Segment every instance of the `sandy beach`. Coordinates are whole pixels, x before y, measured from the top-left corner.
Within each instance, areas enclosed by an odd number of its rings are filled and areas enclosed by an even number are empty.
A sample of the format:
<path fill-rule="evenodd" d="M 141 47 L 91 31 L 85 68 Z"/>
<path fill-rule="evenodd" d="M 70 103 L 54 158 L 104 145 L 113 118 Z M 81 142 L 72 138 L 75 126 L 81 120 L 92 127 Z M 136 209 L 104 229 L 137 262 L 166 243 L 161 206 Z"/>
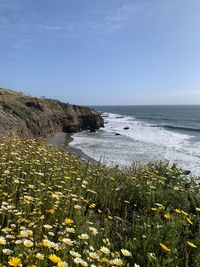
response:
<path fill-rule="evenodd" d="M 77 155 L 82 159 L 89 162 L 96 162 L 95 160 L 88 156 L 84 153 L 83 153 L 81 149 L 73 148 L 75 147 L 70 146 L 70 142 L 74 141 L 73 140 L 73 134 L 69 133 L 59 132 L 52 137 L 51 137 L 47 140 L 49 144 L 51 144 L 55 146 L 59 146 L 64 145 L 65 147 L 66 152 L 71 153 L 73 153 Z"/>

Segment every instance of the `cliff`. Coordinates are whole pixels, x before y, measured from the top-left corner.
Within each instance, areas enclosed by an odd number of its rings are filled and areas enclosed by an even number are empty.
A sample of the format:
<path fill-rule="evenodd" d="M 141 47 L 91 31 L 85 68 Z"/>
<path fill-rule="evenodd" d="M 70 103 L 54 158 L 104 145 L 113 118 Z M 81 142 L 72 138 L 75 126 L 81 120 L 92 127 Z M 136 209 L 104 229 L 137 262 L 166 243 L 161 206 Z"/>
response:
<path fill-rule="evenodd" d="M 57 100 L 47 99 L 43 99 L 34 97 L 26 96 L 20 93 L 5 89 L 0 88 L 0 140 L 4 136 L 12 136 L 14 135 L 23 139 L 42 137 L 48 137 L 53 135 L 57 132 L 61 132 L 61 131 L 70 133 L 88 129 L 88 130 L 93 131 L 103 126 L 103 120 L 101 116 L 91 108 L 82 106 L 67 104 Z"/>

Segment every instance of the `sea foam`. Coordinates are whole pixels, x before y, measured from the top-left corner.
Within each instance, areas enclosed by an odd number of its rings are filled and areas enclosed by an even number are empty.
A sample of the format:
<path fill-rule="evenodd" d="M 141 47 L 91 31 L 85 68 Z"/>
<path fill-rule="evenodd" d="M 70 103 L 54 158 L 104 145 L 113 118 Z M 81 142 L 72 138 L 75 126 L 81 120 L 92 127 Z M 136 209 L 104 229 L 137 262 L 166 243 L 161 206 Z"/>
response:
<path fill-rule="evenodd" d="M 102 162 L 109 165 L 115 164 L 124 165 L 129 165 L 136 161 L 140 161 L 145 163 L 149 161 L 157 161 L 162 160 L 177 163 L 180 167 L 191 170 L 193 174 L 200 175 L 200 168 L 199 164 L 200 158 L 200 142 L 193 142 L 193 136 L 173 131 L 168 130 L 157 125 L 137 120 L 131 116 L 121 116 L 120 114 L 104 113 L 105 127 L 101 130 L 95 133 L 83 132 L 75 134 L 74 139 L 70 145 L 80 148 L 84 153 L 98 161 Z M 129 128 L 127 130 L 123 129 L 127 127 Z"/>

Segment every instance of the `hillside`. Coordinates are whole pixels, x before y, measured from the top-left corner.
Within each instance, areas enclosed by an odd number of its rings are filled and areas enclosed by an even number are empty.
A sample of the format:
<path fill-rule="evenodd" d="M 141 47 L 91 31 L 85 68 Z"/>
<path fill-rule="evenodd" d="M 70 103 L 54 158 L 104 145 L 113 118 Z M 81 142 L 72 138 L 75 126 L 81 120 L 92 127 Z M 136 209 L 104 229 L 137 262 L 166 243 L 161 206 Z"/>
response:
<path fill-rule="evenodd" d="M 100 115 L 90 108 L 76 105 L 72 105 L 61 102 L 57 100 L 39 98 L 27 96 L 23 94 L 6 89 L 0 88 L 0 139 L 4 136 L 12 136 L 14 135 L 23 139 L 52 136 L 54 133 L 62 131 L 67 132 L 77 132 L 86 129 L 93 131 L 103 126 L 103 120 Z"/>
<path fill-rule="evenodd" d="M 97 163 L 91 164 L 81 160 L 74 155 L 66 154 L 62 148 L 57 148 L 48 145 L 41 140 L 29 140 L 21 141 L 17 139 L 5 140 L 0 145 L 0 266 L 55 267 L 73 267 L 77 266 L 100 267 L 116 266 L 133 267 L 200 267 L 200 206 L 199 185 L 174 166 L 171 168 L 163 163 L 155 164 L 149 164 L 143 167 L 135 165 L 130 168 L 122 170 L 117 167 L 110 168 Z"/>

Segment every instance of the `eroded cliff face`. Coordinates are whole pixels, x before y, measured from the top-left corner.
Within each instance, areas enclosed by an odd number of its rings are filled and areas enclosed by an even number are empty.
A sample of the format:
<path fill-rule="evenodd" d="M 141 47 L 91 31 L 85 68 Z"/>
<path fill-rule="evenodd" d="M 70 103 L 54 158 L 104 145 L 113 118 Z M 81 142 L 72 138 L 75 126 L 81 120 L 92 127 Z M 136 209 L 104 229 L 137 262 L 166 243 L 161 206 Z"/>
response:
<path fill-rule="evenodd" d="M 53 135 L 57 132 L 77 132 L 83 130 L 88 130 L 93 131 L 103 126 L 103 120 L 101 116 L 91 108 L 75 105 L 67 104 L 56 100 L 35 98 L 18 93 L 13 91 L 0 88 L 0 139 L 4 136 L 15 136 L 24 139 L 42 137 L 49 137 Z"/>

